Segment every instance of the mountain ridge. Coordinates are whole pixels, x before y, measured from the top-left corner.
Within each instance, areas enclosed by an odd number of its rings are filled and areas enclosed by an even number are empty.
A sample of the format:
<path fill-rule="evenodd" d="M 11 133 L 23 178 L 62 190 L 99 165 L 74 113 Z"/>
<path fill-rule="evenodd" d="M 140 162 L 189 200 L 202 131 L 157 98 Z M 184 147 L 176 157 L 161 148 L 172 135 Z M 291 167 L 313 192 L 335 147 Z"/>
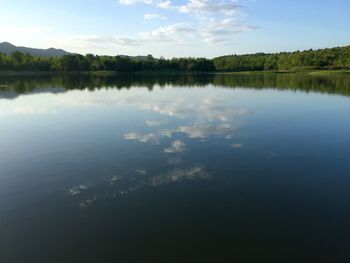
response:
<path fill-rule="evenodd" d="M 17 51 L 23 53 L 27 53 L 33 56 L 52 57 L 58 57 L 66 55 L 70 55 L 74 54 L 62 49 L 51 48 L 45 49 L 33 48 L 21 46 L 16 46 L 10 43 L 5 41 L 5 42 L 0 43 L 0 53 L 3 53 L 9 55 L 14 52 Z"/>
<path fill-rule="evenodd" d="M 64 50 L 51 47 L 46 49 L 33 48 L 29 47 L 20 46 L 16 46 L 9 42 L 5 41 L 0 43 L 0 53 L 5 53 L 3 54 L 9 55 L 14 52 L 17 51 L 23 53 L 27 53 L 33 56 L 50 57 L 60 57 L 66 55 L 77 55 L 77 53 L 72 53 Z M 149 57 L 146 55 L 131 56 L 127 55 L 121 55 L 119 56 L 134 59 L 140 61 L 146 60 Z M 158 58 L 153 58 L 156 59 Z"/>

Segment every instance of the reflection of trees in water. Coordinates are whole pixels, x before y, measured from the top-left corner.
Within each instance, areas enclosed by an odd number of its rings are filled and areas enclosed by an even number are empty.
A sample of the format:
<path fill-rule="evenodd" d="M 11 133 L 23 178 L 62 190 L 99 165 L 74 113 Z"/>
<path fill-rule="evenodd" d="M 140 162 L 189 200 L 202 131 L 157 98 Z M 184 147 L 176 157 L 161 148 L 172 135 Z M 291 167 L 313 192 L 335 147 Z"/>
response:
<path fill-rule="evenodd" d="M 146 87 L 151 91 L 155 85 L 163 87 L 167 85 L 184 86 L 203 86 L 212 83 L 214 76 L 207 74 L 158 74 L 143 74 L 145 75 L 137 74 L 123 74 L 111 76 L 95 76 L 84 74 L 73 74 L 69 75 L 65 75 L 19 76 L 0 76 L 0 92 L 15 92 L 19 94 L 34 92 L 40 92 L 40 89 L 60 88 L 65 90 L 80 89 L 87 89 L 92 90 L 100 88 L 115 88 L 119 89 L 135 87 Z"/>
<path fill-rule="evenodd" d="M 252 88 L 257 89 L 270 88 L 282 90 L 297 90 L 309 92 L 312 91 L 333 94 L 350 95 L 350 75 L 314 76 L 303 74 L 289 74 L 261 73 L 259 74 L 155 74 L 135 74 L 133 75 L 123 74 L 111 76 L 96 76 L 80 74 L 63 75 L 21 76 L 4 76 L 0 77 L 0 97 L 15 97 L 19 94 L 38 92 L 61 92 L 74 89 L 87 89 L 92 90 L 102 88 L 114 88 L 121 89 L 135 87 L 146 87 L 151 91 L 155 85 L 162 87 L 169 85 L 181 87 L 201 87 L 210 84 L 217 86 L 232 88 Z"/>
<path fill-rule="evenodd" d="M 281 90 L 287 89 L 288 90 L 298 90 L 308 92 L 319 92 L 333 94 L 350 95 L 350 75 L 343 74 L 328 76 L 315 76 L 303 74 L 296 74 L 284 73 L 286 74 L 278 73 L 264 73 L 266 74 L 238 75 L 232 75 L 216 74 L 213 85 L 221 85 L 225 87 L 248 87 L 256 89 L 271 88 Z"/>

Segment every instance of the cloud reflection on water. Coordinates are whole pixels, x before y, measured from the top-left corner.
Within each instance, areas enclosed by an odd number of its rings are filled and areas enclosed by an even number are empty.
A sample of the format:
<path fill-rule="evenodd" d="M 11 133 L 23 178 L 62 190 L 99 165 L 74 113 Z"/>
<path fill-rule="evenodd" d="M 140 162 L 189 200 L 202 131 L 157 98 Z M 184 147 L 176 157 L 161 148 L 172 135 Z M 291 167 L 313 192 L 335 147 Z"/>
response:
<path fill-rule="evenodd" d="M 118 176 L 114 176 L 102 182 L 89 186 L 83 185 L 75 186 L 67 191 L 68 196 L 76 199 L 79 204 L 79 207 L 83 208 L 91 205 L 98 201 L 101 201 L 113 198 L 120 198 L 134 191 L 147 187 L 156 187 L 169 184 L 197 180 L 206 180 L 211 179 L 210 175 L 202 166 L 195 166 L 188 168 L 176 168 L 162 174 L 152 175 L 147 176 L 147 171 L 143 170 L 137 170 L 132 174 L 119 177 Z"/>
<path fill-rule="evenodd" d="M 229 139 L 233 138 L 236 130 L 238 130 L 241 124 L 240 117 L 251 114 L 251 110 L 236 108 L 228 101 L 215 98 L 202 98 L 198 99 L 190 98 L 187 99 L 181 98 L 171 101 L 167 99 L 162 100 L 160 97 L 155 103 L 146 99 L 139 101 L 135 98 L 127 100 L 132 105 L 144 110 L 153 111 L 162 115 L 166 115 L 167 117 L 176 118 L 180 121 L 184 119 L 191 121 L 174 128 L 168 127 L 165 129 L 158 129 L 152 133 L 144 134 L 137 132 L 131 132 L 124 135 L 124 138 L 129 140 L 133 139 L 142 142 L 158 142 L 161 137 L 171 137 L 175 133 L 181 133 L 192 139 L 205 139 L 211 136 L 216 136 Z M 146 125 L 152 128 L 157 128 L 161 123 L 163 127 L 168 122 L 165 120 L 147 120 Z"/>
<path fill-rule="evenodd" d="M 174 95 L 172 90 L 159 92 L 152 94 L 144 93 L 137 89 L 137 93 L 123 93 L 118 95 L 104 91 L 104 95 L 93 93 L 91 98 L 86 96 L 82 99 L 85 106 L 90 99 L 92 105 L 114 105 L 131 107 L 138 110 L 146 118 L 140 125 L 131 125 L 128 132 L 123 134 L 123 139 L 127 141 L 133 141 L 143 144 L 149 144 L 160 145 L 156 149 L 161 149 L 167 161 L 164 168 L 165 172 L 154 172 L 135 167 L 134 172 L 127 172 L 98 183 L 86 189 L 82 189 L 78 186 L 70 189 L 69 194 L 74 198 L 78 198 L 81 207 L 89 206 L 99 200 L 121 197 L 145 187 L 158 186 L 191 180 L 202 180 L 211 178 L 204 165 L 199 164 L 189 164 L 186 158 L 186 154 L 191 151 L 190 141 L 204 141 L 219 140 L 234 149 L 242 148 L 244 145 L 235 141 L 236 134 L 243 124 L 240 118 L 252 113 L 248 110 L 236 107 L 234 102 L 223 96 L 218 96 L 214 92 L 212 97 L 205 93 L 194 93 L 199 96 L 183 96 L 179 94 Z M 64 101 L 77 105 L 80 98 L 74 97 Z M 143 147 L 142 145 L 136 146 L 131 147 Z M 86 183 L 80 185 L 90 185 Z"/>
<path fill-rule="evenodd" d="M 169 148 L 165 148 L 164 151 L 166 153 L 181 153 L 185 151 L 186 149 L 186 144 L 180 140 L 175 140 L 177 141 L 172 142 L 171 146 Z"/>

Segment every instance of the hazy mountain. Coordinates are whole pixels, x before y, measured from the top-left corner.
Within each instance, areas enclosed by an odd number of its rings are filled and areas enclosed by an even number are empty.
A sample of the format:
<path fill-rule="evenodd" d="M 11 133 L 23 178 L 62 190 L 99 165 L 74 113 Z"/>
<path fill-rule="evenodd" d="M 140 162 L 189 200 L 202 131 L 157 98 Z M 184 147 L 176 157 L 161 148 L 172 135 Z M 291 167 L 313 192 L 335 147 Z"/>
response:
<path fill-rule="evenodd" d="M 71 53 L 66 51 L 62 49 L 48 48 L 50 49 L 41 49 L 25 47 L 20 46 L 16 46 L 8 42 L 3 42 L 1 43 L 0 44 L 0 53 L 4 53 L 8 55 L 16 51 L 18 51 L 22 53 L 28 53 L 34 56 L 53 57 L 57 57 L 65 55 L 72 55 L 77 53 Z M 140 61 L 145 60 L 149 57 L 147 56 L 134 56 L 120 55 L 123 57 L 128 57 L 128 58 Z M 153 58 L 156 59 L 158 58 Z"/>
<path fill-rule="evenodd" d="M 7 42 L 2 42 L 4 43 L 0 43 L 0 51 L 1 53 L 10 54 L 13 52 L 18 51 L 24 53 L 28 53 L 34 56 L 54 57 L 73 54 L 61 49 L 50 48 L 48 49 L 40 49 L 24 47 L 20 46 L 16 46 L 12 44 Z"/>

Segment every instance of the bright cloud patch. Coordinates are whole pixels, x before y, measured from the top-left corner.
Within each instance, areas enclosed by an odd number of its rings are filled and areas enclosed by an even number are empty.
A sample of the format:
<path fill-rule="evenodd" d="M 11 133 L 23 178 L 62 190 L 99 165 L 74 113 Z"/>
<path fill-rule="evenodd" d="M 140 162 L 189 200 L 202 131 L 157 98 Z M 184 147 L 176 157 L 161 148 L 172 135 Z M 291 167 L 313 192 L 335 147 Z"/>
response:
<path fill-rule="evenodd" d="M 119 0 L 118 3 L 131 12 L 143 10 L 147 10 L 144 14 L 139 17 L 140 21 L 133 21 L 142 25 L 135 31 L 130 31 L 127 36 L 116 32 L 112 35 L 97 35 L 71 36 L 65 39 L 52 40 L 53 45 L 60 45 L 62 48 L 80 50 L 87 50 L 91 53 L 104 53 L 105 50 L 113 50 L 113 54 L 122 54 L 124 53 L 137 55 L 140 53 L 156 53 L 160 50 L 168 50 L 168 46 L 172 46 L 171 56 L 175 53 L 174 49 L 178 47 L 183 57 L 189 51 L 197 47 L 210 49 L 213 45 L 235 45 L 238 41 L 237 34 L 258 28 L 248 24 L 243 19 L 243 6 L 239 4 L 239 0 L 221 0 L 217 1 L 209 0 L 190 0 L 180 1 L 158 0 Z M 150 25 L 154 25 L 153 29 Z"/>
<path fill-rule="evenodd" d="M 165 20 L 166 18 L 167 17 L 157 14 L 145 14 L 144 16 L 144 20 L 148 20 L 161 19 Z"/>
<path fill-rule="evenodd" d="M 180 15 L 188 15 L 191 22 L 184 24 L 180 22 L 173 24 L 162 26 L 147 32 L 141 32 L 138 37 L 143 41 L 154 41 L 168 43 L 177 43 L 182 42 L 187 43 L 194 39 L 200 40 L 208 44 L 230 44 L 234 43 L 234 38 L 237 33 L 252 30 L 256 28 L 241 21 L 242 14 L 241 7 L 236 0 L 223 0 L 219 1 L 205 0 L 188 0 L 180 4 L 176 1 L 139 0 L 120 0 L 119 3 L 123 5 L 127 5 L 144 4 L 152 6 L 155 8 L 165 8 Z M 161 14 L 145 14 L 143 19 L 148 20 L 164 18 Z"/>
<path fill-rule="evenodd" d="M 236 1 L 220 1 L 200 0 L 190 0 L 185 4 L 177 7 L 180 12 L 187 13 L 192 13 L 198 15 L 207 15 L 216 13 L 220 13 L 224 15 L 230 16 L 234 15 L 238 12 L 239 8 L 239 7 L 236 3 Z"/>
<path fill-rule="evenodd" d="M 186 144 L 183 142 L 179 140 L 177 140 L 172 143 L 171 147 L 167 148 L 164 149 L 164 152 L 167 153 L 180 153 L 184 152 L 186 148 Z"/>
<path fill-rule="evenodd" d="M 172 6 L 172 2 L 167 0 L 120 0 L 119 3 L 125 5 L 131 5 L 143 3 L 141 4 L 151 5 L 160 8 L 171 8 Z"/>

